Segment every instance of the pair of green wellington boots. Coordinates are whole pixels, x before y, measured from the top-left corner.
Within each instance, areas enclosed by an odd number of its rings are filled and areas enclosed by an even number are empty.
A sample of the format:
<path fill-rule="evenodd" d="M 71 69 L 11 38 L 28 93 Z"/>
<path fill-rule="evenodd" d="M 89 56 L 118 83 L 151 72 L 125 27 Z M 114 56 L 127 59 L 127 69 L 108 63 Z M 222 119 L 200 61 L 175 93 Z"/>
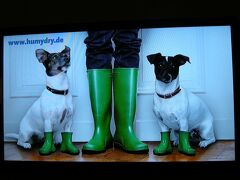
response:
<path fill-rule="evenodd" d="M 79 153 L 79 149 L 75 146 L 73 145 L 72 140 L 72 132 L 64 132 L 60 135 L 62 135 L 62 142 L 61 144 L 60 151 L 69 154 L 74 155 L 78 155 Z M 45 132 L 44 137 L 45 135 L 45 140 L 43 146 L 40 148 L 39 153 L 42 155 L 48 155 L 55 152 L 56 150 L 53 140 L 53 132 Z"/>
<path fill-rule="evenodd" d="M 162 132 L 161 135 L 161 141 L 159 145 L 154 148 L 153 153 L 156 155 L 162 155 L 171 154 L 173 150 L 171 145 L 170 138 L 170 132 Z M 196 152 L 190 145 L 189 140 L 189 132 L 181 131 L 179 133 L 179 138 L 178 151 L 186 155 L 193 156 L 197 153 Z"/>
<path fill-rule="evenodd" d="M 138 140 L 134 133 L 133 126 L 136 108 L 137 84 L 138 68 L 117 68 L 113 69 L 91 69 L 87 71 L 88 76 L 90 97 L 95 129 L 92 137 L 89 142 L 83 145 L 82 152 L 87 154 L 104 152 L 108 148 L 115 147 L 117 147 L 127 152 L 132 153 L 147 153 L 149 150 L 147 145 Z M 113 138 L 110 130 L 110 126 L 112 107 L 112 82 L 113 80 L 114 103 L 114 114 L 116 130 Z"/>

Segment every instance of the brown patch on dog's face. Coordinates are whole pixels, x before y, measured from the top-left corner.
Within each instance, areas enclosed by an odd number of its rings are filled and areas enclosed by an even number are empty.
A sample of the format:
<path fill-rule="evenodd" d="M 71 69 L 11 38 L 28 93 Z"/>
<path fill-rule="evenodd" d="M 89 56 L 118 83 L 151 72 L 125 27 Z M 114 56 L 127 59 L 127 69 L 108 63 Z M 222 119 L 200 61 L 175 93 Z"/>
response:
<path fill-rule="evenodd" d="M 61 72 L 66 72 L 68 68 L 70 65 L 70 48 L 66 46 L 65 45 L 65 49 L 62 51 L 58 53 L 50 53 L 42 49 L 37 49 L 36 52 L 36 56 L 40 63 L 43 63 L 44 67 L 45 65 L 47 75 L 52 76 L 59 74 Z"/>

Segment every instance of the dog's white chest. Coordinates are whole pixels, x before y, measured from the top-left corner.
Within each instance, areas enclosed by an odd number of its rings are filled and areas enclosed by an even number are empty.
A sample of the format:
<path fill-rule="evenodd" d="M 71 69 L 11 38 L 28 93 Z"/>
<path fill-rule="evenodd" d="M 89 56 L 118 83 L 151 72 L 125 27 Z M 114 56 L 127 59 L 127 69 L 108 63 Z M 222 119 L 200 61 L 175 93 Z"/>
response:
<path fill-rule="evenodd" d="M 179 120 L 180 122 L 183 117 L 186 117 L 187 109 L 187 102 L 181 97 L 185 94 L 180 94 L 184 92 L 180 92 L 179 94 L 171 98 L 167 99 L 160 98 L 156 93 L 154 96 L 154 111 L 157 116 L 163 121 L 163 123 L 170 127 L 175 129 L 179 129 Z"/>
<path fill-rule="evenodd" d="M 64 112 L 71 113 L 72 113 L 73 110 L 72 99 L 69 94 L 65 96 L 63 95 L 57 95 L 53 94 L 47 90 L 43 93 L 43 95 L 41 99 L 42 111 L 44 116 L 47 117 L 51 117 L 54 121 L 60 121 L 62 116 Z M 56 123 L 58 122 L 54 122 Z"/>
<path fill-rule="evenodd" d="M 55 94 L 51 92 L 47 89 L 45 89 L 42 94 L 40 98 L 40 111 L 44 122 L 47 122 L 49 121 L 51 125 L 47 125 L 45 124 L 45 128 L 46 130 L 46 126 L 50 129 L 57 130 L 61 129 L 69 120 L 73 113 L 73 105 L 71 93 L 69 91 L 67 95 Z M 68 78 L 67 78 L 65 73 L 60 73 L 59 75 L 51 77 L 47 77 L 47 85 L 54 89 L 60 90 L 64 90 L 68 88 Z"/>

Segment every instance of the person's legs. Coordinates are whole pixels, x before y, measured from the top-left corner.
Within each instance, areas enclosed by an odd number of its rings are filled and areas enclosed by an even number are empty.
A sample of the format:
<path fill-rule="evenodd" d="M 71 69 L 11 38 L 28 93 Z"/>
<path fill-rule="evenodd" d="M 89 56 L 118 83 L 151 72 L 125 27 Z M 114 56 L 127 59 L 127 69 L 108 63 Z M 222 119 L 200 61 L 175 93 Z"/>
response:
<path fill-rule="evenodd" d="M 94 32 L 88 32 L 88 36 L 85 41 L 87 46 L 86 57 L 87 57 L 86 61 L 88 78 L 89 84 L 89 91 L 94 122 L 94 133 L 91 139 L 88 143 L 83 146 L 82 151 L 84 153 L 97 153 L 104 152 L 108 147 L 112 147 L 112 136 L 110 130 L 110 126 L 112 106 L 112 66 L 111 64 L 113 48 L 112 49 L 111 39 L 113 31 L 98 31 Z"/>
<path fill-rule="evenodd" d="M 111 61 L 112 61 L 113 49 L 111 39 L 114 32 L 115 31 L 110 30 L 108 31 L 90 31 L 88 32 L 88 36 L 85 40 L 84 43 L 85 43 L 87 47 L 86 52 L 86 63 L 87 69 L 110 69 L 112 68 Z"/>
<path fill-rule="evenodd" d="M 115 44 L 115 50 L 113 55 L 115 59 L 114 66 L 114 68 L 138 68 L 139 66 L 139 55 L 141 43 L 141 39 L 139 38 L 138 37 L 138 33 L 139 29 L 127 29 L 123 30 L 117 30 L 114 35 L 113 38 L 113 40 Z"/>
<path fill-rule="evenodd" d="M 114 107 L 115 121 L 116 129 L 114 137 L 114 145 L 128 152 L 135 153 L 148 153 L 148 146 L 140 141 L 136 136 L 134 132 L 133 126 L 135 115 L 136 107 L 137 87 L 137 83 L 139 60 L 139 53 L 140 49 L 141 41 L 138 37 L 138 30 L 134 29 L 135 30 L 118 30 L 115 34 L 113 39 L 116 46 L 114 54 L 115 59 L 113 76 L 114 94 Z"/>

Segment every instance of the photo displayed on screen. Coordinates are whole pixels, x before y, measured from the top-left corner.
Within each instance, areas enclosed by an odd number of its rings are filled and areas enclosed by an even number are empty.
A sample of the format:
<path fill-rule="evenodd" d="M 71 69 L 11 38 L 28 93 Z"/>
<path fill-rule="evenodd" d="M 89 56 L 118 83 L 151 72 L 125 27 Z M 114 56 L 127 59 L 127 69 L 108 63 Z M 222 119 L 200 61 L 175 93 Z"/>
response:
<path fill-rule="evenodd" d="M 195 27 L 186 27 L 126 29 L 51 33 L 3 36 L 3 69 L 4 141 L 4 161 L 52 161 L 105 162 L 131 161 L 138 162 L 199 161 L 235 161 L 234 93 L 233 88 L 232 51 L 231 26 L 199 26 Z"/>

